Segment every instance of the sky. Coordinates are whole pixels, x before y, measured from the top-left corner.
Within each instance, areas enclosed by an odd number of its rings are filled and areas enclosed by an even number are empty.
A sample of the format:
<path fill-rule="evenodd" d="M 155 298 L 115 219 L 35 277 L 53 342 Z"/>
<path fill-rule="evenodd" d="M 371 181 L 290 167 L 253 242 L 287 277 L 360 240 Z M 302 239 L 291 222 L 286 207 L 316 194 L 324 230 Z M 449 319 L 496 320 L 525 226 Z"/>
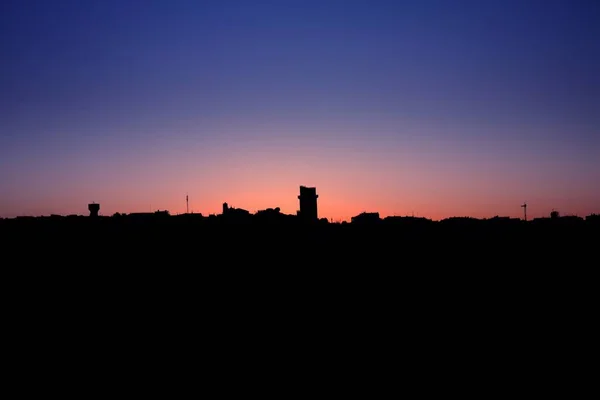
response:
<path fill-rule="evenodd" d="M 88 214 L 87 203 L 101 203 L 100 215 L 167 210 L 174 214 L 186 212 L 186 194 L 191 212 L 220 213 L 222 202 L 251 211 L 274 207 L 289 215 L 297 213 L 299 185 L 317 187 L 319 217 L 344 221 L 364 211 L 442 219 L 453 216 L 523 216 L 523 201 L 530 217 L 548 216 L 551 211 L 583 216 L 600 212 L 600 2 L 593 0 L 251 0 L 51 0 L 3 0 L 0 4 L 0 216 Z"/>

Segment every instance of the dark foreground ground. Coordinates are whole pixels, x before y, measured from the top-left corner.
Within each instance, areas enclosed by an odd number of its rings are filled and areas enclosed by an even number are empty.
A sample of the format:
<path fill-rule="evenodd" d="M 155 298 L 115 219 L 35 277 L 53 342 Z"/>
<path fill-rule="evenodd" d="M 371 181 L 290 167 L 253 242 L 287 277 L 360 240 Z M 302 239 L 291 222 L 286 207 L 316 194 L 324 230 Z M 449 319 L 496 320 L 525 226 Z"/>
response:
<path fill-rule="evenodd" d="M 328 298 L 344 309 L 362 307 L 368 303 L 372 312 L 395 305 L 413 310 L 428 304 L 440 309 L 459 300 L 475 308 L 483 304 L 517 304 L 520 299 L 529 299 L 522 304 L 555 304 L 554 310 L 576 300 L 579 306 L 595 303 L 589 296 L 596 296 L 600 225 L 596 220 L 563 218 L 532 221 L 455 219 L 438 222 L 410 218 L 388 222 L 333 224 L 322 222 L 307 224 L 292 219 L 230 220 L 215 218 L 185 218 L 49 217 L 0 220 L 3 271 L 8 290 L 13 282 L 30 293 L 46 293 L 50 299 L 69 293 L 69 299 L 88 298 L 93 293 L 97 302 L 109 302 L 124 296 L 144 301 L 157 298 L 178 304 L 172 312 L 200 303 L 209 308 L 227 304 L 244 307 L 245 302 L 260 299 L 273 307 L 290 300 L 300 305 Z M 11 281 L 9 274 L 16 274 L 20 279 Z M 530 310 L 531 316 L 541 311 Z"/>
<path fill-rule="evenodd" d="M 73 365 L 104 359 L 112 370 L 127 367 L 121 361 L 126 354 L 150 366 L 166 354 L 203 360 L 211 353 L 210 366 L 234 363 L 248 371 L 256 369 L 256 361 L 310 365 L 310 370 L 323 370 L 329 358 L 358 369 L 380 366 L 380 374 L 391 374 L 398 363 L 417 375 L 429 367 L 459 373 L 469 364 L 466 387 L 495 375 L 503 381 L 485 388 L 505 387 L 505 376 L 520 376 L 530 382 L 535 371 L 560 371 L 578 364 L 572 357 L 587 354 L 594 331 L 598 288 L 597 274 L 600 225 L 577 219 L 542 220 L 538 222 L 457 220 L 441 222 L 405 220 L 401 223 L 345 224 L 305 224 L 277 221 L 233 221 L 171 217 L 158 219 L 56 218 L 0 220 L 1 262 L 5 330 L 20 353 L 20 363 L 35 358 L 37 365 L 47 371 L 57 368 L 52 360 L 63 360 L 68 348 Z M 437 386 L 422 374 L 423 387 Z"/>
<path fill-rule="evenodd" d="M 483 220 L 460 218 L 438 222 L 415 218 L 367 223 L 332 224 L 322 221 L 312 224 L 301 223 L 295 219 L 262 219 L 231 220 L 215 218 L 177 217 L 135 218 L 101 217 L 96 219 L 85 217 L 53 217 L 0 220 L 0 234 L 5 254 L 12 253 L 16 256 L 10 263 L 33 263 L 38 265 L 55 261 L 65 265 L 112 268 L 117 266 L 140 267 L 201 267 L 206 268 L 283 267 L 301 270 L 398 267 L 407 268 L 453 268 L 476 267 L 480 269 L 540 268 L 561 265 L 566 268 L 597 265 L 600 224 L 597 220 L 562 218 L 530 221 L 493 219 Z"/>

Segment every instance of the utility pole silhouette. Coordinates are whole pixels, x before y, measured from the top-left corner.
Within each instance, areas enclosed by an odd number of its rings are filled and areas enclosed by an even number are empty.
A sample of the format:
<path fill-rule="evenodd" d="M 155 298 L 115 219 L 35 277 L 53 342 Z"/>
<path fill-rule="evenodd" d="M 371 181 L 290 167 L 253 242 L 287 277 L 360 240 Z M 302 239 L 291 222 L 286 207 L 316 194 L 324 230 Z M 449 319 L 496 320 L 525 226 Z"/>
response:
<path fill-rule="evenodd" d="M 186 214 L 189 214 L 189 201 L 188 194 L 186 194 Z"/>
<path fill-rule="evenodd" d="M 527 204 L 525 201 L 525 203 L 520 206 L 524 209 L 524 220 L 527 221 Z"/>

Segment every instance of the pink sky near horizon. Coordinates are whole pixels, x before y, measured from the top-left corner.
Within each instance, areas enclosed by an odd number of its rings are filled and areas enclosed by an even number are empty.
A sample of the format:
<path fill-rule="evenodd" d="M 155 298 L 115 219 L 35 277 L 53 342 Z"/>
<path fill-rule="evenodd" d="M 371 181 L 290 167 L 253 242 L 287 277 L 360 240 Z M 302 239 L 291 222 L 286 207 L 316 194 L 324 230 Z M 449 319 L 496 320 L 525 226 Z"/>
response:
<path fill-rule="evenodd" d="M 413 215 L 437 220 L 454 216 L 485 218 L 496 216 L 523 217 L 522 202 L 528 202 L 528 218 L 547 216 L 554 208 L 563 214 L 586 216 L 600 211 L 600 191 L 586 176 L 579 180 L 570 170 L 585 168 L 587 160 L 578 165 L 569 152 L 559 154 L 540 145 L 539 157 L 532 157 L 531 150 L 519 153 L 523 143 L 508 140 L 486 143 L 479 141 L 476 152 L 469 149 L 467 141 L 428 141 L 425 135 L 406 135 L 403 141 L 338 140 L 333 130 L 327 138 L 306 136 L 304 140 L 280 135 L 254 137 L 238 140 L 233 136 L 218 142 L 171 141 L 167 134 L 138 149 L 130 145 L 118 150 L 118 138 L 107 138 L 93 153 L 69 157 L 51 156 L 55 169 L 19 171 L 20 178 L 30 182 L 28 189 L 3 196 L 0 206 L 0 217 L 13 217 L 19 215 L 88 214 L 87 204 L 93 201 L 101 204 L 101 215 L 162 210 L 177 214 L 186 212 L 185 195 L 190 196 L 189 210 L 207 215 L 221 213 L 222 202 L 254 212 L 261 209 L 280 207 L 285 214 L 295 214 L 298 208 L 299 185 L 317 187 L 319 216 L 335 221 L 346 220 L 364 211 L 380 213 L 381 217 L 392 215 Z M 506 155 L 498 158 L 499 150 Z"/>

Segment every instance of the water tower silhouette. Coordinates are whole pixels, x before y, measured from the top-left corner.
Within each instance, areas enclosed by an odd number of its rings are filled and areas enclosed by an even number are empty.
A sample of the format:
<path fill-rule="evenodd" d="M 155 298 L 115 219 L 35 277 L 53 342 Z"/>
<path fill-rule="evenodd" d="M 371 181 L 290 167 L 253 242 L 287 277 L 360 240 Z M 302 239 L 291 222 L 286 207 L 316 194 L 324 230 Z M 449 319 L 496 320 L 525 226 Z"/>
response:
<path fill-rule="evenodd" d="M 90 213 L 90 217 L 98 217 L 99 209 L 100 209 L 100 205 L 95 203 L 90 203 L 92 204 L 88 204 L 88 209 Z"/>

